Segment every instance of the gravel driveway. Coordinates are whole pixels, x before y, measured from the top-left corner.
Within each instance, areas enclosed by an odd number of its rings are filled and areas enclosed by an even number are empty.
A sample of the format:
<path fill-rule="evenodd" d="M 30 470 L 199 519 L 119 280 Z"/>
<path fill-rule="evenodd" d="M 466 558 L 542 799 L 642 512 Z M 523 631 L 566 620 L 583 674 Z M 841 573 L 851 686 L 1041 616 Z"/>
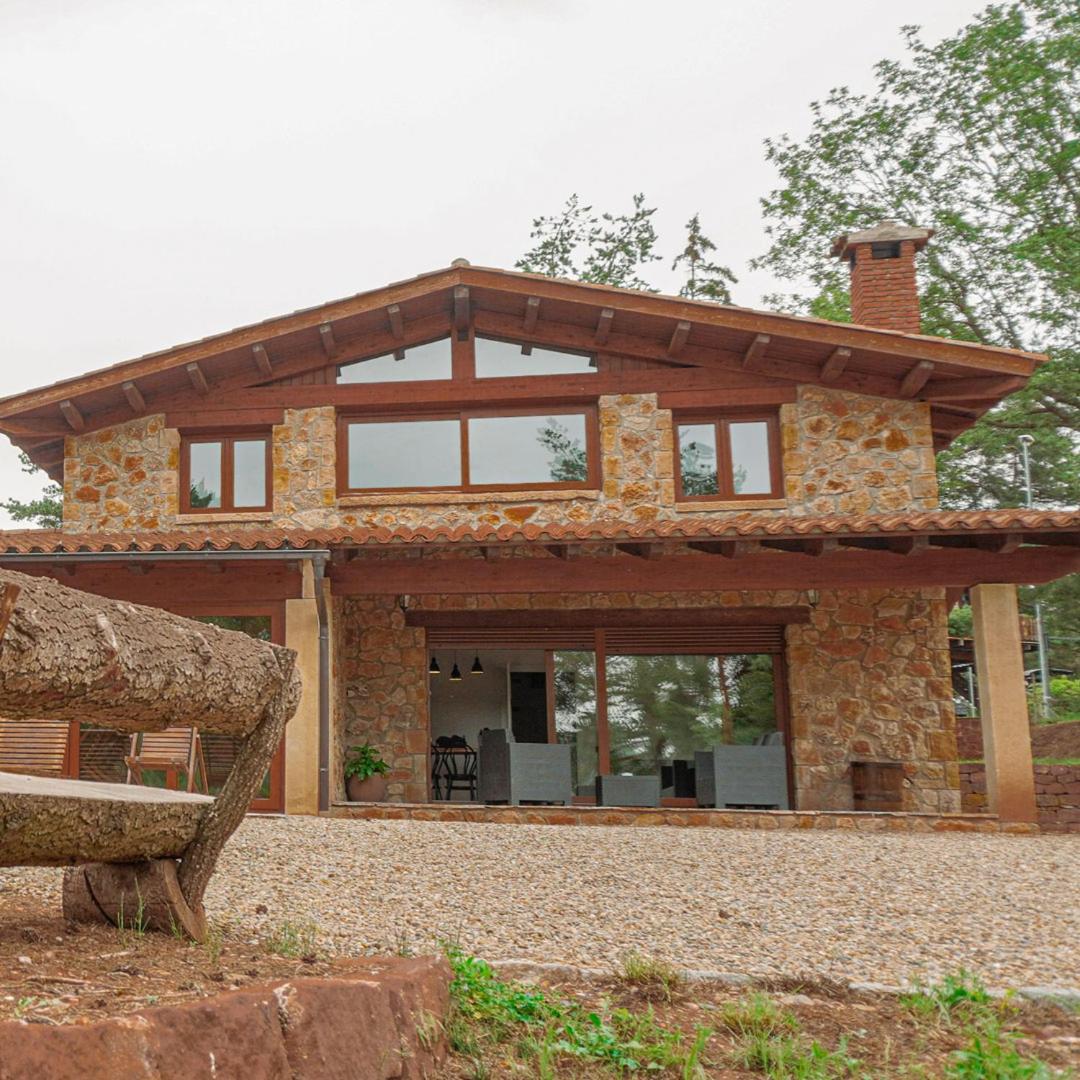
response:
<path fill-rule="evenodd" d="M 665 958 L 681 966 L 758 976 L 807 975 L 889 983 L 935 977 L 966 966 L 991 984 L 1080 986 L 1080 837 L 1060 835 L 1033 836 L 811 833 L 666 828 L 580 827 L 335 820 L 296 818 L 249 818 L 231 841 L 207 896 L 209 914 L 242 935 L 267 934 L 284 923 L 314 924 L 325 947 L 344 954 L 409 947 L 419 951 L 447 938 L 488 959 L 521 959 L 608 967 L 629 949 Z M 5 894 L 34 892 L 47 904 L 59 905 L 58 870 L 0 870 L 0 919 Z"/>

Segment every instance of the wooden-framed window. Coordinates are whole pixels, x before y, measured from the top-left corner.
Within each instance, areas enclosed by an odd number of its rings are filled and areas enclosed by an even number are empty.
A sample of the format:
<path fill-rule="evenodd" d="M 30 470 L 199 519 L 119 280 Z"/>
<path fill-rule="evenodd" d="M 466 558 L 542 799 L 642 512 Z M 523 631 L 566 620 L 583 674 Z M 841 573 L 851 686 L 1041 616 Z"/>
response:
<path fill-rule="evenodd" d="M 681 500 L 748 500 L 783 497 L 778 417 L 774 414 L 733 414 L 719 415 L 715 414 L 676 415 L 675 421 L 677 453 L 677 497 Z"/>
<path fill-rule="evenodd" d="M 452 345 L 449 337 L 443 337 L 423 343 L 406 347 L 393 352 L 348 362 L 338 367 L 337 380 L 338 384 L 366 384 L 386 382 L 449 380 L 452 374 Z"/>
<path fill-rule="evenodd" d="M 476 378 L 522 377 L 556 375 L 591 375 L 597 372 L 595 357 L 589 353 L 574 352 L 566 349 L 527 345 L 517 342 L 487 337 L 477 336 L 473 341 Z"/>
<path fill-rule="evenodd" d="M 181 439 L 180 472 L 181 511 L 187 513 L 213 513 L 269 510 L 271 506 L 271 435 L 267 432 L 216 433 L 183 435 Z"/>
<path fill-rule="evenodd" d="M 340 416 L 338 436 L 338 482 L 340 492 L 393 492 L 447 490 L 585 489 L 598 487 L 597 418 L 594 406 L 567 406 L 541 412 L 531 409 L 474 410 L 424 415 L 374 416 Z"/>

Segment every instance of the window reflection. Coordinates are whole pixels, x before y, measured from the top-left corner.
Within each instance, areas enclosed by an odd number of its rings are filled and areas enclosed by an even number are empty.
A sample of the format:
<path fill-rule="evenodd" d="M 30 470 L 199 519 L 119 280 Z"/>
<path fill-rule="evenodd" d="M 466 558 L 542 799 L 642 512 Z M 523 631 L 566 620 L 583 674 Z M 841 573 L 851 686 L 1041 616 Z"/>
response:
<path fill-rule="evenodd" d="M 267 461 L 266 440 L 265 439 L 237 440 L 233 442 L 233 505 L 238 508 L 262 507 L 266 505 L 266 475 Z"/>
<path fill-rule="evenodd" d="M 222 489 L 222 443 L 219 441 L 191 443 L 188 448 L 190 468 L 190 505 L 192 509 L 215 509 L 221 507 Z"/>
<path fill-rule="evenodd" d="M 680 463 L 683 492 L 687 495 L 714 495 L 719 493 L 716 436 L 716 424 L 689 424 L 678 426 Z"/>
<path fill-rule="evenodd" d="M 392 353 L 340 366 L 337 382 L 348 384 L 450 379 L 452 373 L 451 344 L 448 337 L 431 342 L 406 348 L 403 359 L 397 360 Z"/>
<path fill-rule="evenodd" d="M 733 422 L 728 425 L 731 451 L 733 491 L 737 494 L 768 494 L 772 489 L 772 482 L 769 453 L 769 430 L 766 421 Z"/>
<path fill-rule="evenodd" d="M 585 416 L 579 413 L 544 417 L 536 416 L 484 417 L 469 419 L 470 484 L 477 485 L 548 483 L 580 483 L 586 481 L 588 474 Z"/>
<path fill-rule="evenodd" d="M 348 486 L 359 489 L 456 487 L 461 484 L 460 424 L 457 419 L 442 420 L 366 422 L 350 424 L 348 430 Z"/>
<path fill-rule="evenodd" d="M 523 354 L 521 344 L 482 338 L 475 338 L 475 356 L 476 374 L 478 378 L 570 374 L 591 374 L 596 372 L 591 355 L 570 353 L 534 346 L 529 355 Z"/>

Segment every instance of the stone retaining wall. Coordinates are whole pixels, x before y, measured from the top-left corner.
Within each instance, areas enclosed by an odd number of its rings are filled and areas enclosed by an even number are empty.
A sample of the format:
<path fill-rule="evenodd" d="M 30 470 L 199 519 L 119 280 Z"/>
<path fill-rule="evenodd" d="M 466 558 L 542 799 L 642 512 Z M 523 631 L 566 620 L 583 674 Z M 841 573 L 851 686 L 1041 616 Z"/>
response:
<path fill-rule="evenodd" d="M 1064 765 L 1034 765 L 1036 800 L 1040 826 L 1058 831 L 1080 832 L 1080 766 Z M 987 787 L 985 765 L 980 762 L 960 764 L 962 804 L 964 813 L 985 813 L 987 808 Z"/>
<path fill-rule="evenodd" d="M 648 808 L 613 808 L 586 806 L 486 806 L 385 803 L 375 804 L 336 802 L 331 808 L 331 817 L 370 820 L 400 820 L 494 824 L 658 827 L 737 828 L 782 831 L 839 829 L 878 833 L 974 832 L 1030 835 L 1041 830 L 1035 824 L 1002 822 L 993 816 L 982 814 L 941 815 L 906 813 L 865 813 Z"/>
<path fill-rule="evenodd" d="M 342 977 L 299 979 L 258 990 L 239 990 L 179 1006 L 154 1008 L 95 1023 L 47 1026 L 19 1021 L 0 1024 L 0 1080 L 24 1080 L 30 1076 L 57 1080 L 158 1080 L 162 1077 L 249 1077 L 261 1080 L 330 1080 L 346 1076 L 367 1080 L 422 1080 L 435 1074 L 446 1054 L 445 1021 L 449 1003 L 450 970 L 444 959 L 387 959 L 342 962 Z"/>

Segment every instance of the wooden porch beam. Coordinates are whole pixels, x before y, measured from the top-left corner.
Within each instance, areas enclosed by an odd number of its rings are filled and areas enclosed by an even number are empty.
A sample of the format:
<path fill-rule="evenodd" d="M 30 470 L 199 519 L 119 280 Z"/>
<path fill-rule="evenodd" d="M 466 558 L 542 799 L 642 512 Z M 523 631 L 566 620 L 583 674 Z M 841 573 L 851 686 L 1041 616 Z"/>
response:
<path fill-rule="evenodd" d="M 134 415 L 142 415 L 146 410 L 146 403 L 143 395 L 134 381 L 128 380 L 121 383 L 121 388 L 124 396 L 131 410 Z"/>
<path fill-rule="evenodd" d="M 899 392 L 902 398 L 913 398 L 922 390 L 934 372 L 934 364 L 928 361 L 921 361 L 910 369 L 901 381 Z"/>
<path fill-rule="evenodd" d="M 85 420 L 75 403 L 68 399 L 59 402 L 59 407 L 60 411 L 68 425 L 73 431 L 78 432 L 84 431 L 86 426 Z"/>
<path fill-rule="evenodd" d="M 744 370 L 752 371 L 756 370 L 765 356 L 771 342 L 771 337 L 766 334 L 757 334 L 744 354 L 741 365 Z"/>
<path fill-rule="evenodd" d="M 265 345 L 258 343 L 252 346 L 252 352 L 253 362 L 256 369 L 263 378 L 270 379 L 273 375 L 273 371 L 272 364 Z"/>
<path fill-rule="evenodd" d="M 203 396 L 208 396 L 210 389 L 208 382 L 204 373 L 198 362 L 191 362 L 184 366 L 190 382 L 197 393 Z"/>
<path fill-rule="evenodd" d="M 820 374 L 820 380 L 824 383 L 833 383 L 841 376 L 852 356 L 851 349 L 844 347 L 838 347 L 831 352 L 823 364 Z"/>
<path fill-rule="evenodd" d="M 663 550 L 661 546 L 649 543 L 626 542 L 615 544 L 616 550 L 633 557 L 644 559 L 653 559 L 658 557 L 662 554 Z"/>
<path fill-rule="evenodd" d="M 954 400 L 994 400 L 1023 386 L 1027 382 L 1024 378 L 1009 376 L 1008 377 L 937 379 L 931 379 L 923 389 L 923 399 L 942 402 Z"/>
<path fill-rule="evenodd" d="M 523 333 L 532 334 L 535 330 L 539 314 L 541 300 L 537 297 L 531 296 L 526 299 L 526 307 L 523 322 Z M 531 355 L 533 346 L 531 342 L 526 342 L 521 345 L 521 355 Z"/>
<path fill-rule="evenodd" d="M 667 347 L 667 355 L 673 358 L 677 357 L 687 343 L 691 329 L 691 322 L 684 320 L 679 320 L 673 331 Z"/>

